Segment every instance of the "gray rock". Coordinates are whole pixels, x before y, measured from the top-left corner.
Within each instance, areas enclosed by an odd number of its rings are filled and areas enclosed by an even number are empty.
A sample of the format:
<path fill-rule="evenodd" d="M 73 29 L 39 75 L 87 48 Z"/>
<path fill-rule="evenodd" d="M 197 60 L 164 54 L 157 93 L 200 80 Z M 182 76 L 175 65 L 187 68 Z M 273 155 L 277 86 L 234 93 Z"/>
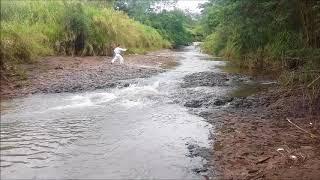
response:
<path fill-rule="evenodd" d="M 199 100 L 193 100 L 186 102 L 184 105 L 185 107 L 198 108 L 202 106 L 202 102 Z"/>

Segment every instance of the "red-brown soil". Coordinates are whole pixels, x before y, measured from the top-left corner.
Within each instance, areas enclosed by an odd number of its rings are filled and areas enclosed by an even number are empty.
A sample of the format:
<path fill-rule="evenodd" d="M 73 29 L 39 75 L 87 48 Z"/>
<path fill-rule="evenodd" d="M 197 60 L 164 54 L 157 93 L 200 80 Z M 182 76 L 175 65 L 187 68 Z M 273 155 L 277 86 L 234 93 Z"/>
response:
<path fill-rule="evenodd" d="M 207 117 L 208 120 L 217 125 L 214 136 L 213 157 L 208 165 L 216 170 L 212 173 L 212 177 L 218 177 L 222 179 L 313 179 L 315 180 L 320 178 L 320 103 L 319 99 L 313 102 L 313 110 L 310 111 L 309 101 L 306 97 L 301 89 L 297 89 L 290 91 L 273 88 L 268 91 L 245 99 L 243 104 L 251 104 L 247 107 L 241 107 L 241 102 L 239 107 L 233 109 L 219 118 Z"/>

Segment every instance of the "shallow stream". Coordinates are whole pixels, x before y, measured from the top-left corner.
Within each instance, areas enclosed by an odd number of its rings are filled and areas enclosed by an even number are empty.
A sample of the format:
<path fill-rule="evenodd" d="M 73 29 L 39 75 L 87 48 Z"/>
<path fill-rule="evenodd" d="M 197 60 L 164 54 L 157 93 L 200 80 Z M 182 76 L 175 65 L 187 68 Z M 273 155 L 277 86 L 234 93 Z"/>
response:
<path fill-rule="evenodd" d="M 190 156 L 188 145 L 195 144 L 200 147 L 210 148 L 210 143 L 209 137 L 212 126 L 199 117 L 189 112 L 187 108 L 175 101 L 183 90 L 181 86 L 184 77 L 194 73 L 208 71 L 217 72 L 221 71 L 218 66 L 224 65 L 224 61 L 211 61 L 209 56 L 201 53 L 194 47 L 190 46 L 174 53 L 179 61 L 179 66 L 168 71 L 150 78 L 133 80 L 128 87 L 105 89 L 89 92 L 75 93 L 41 94 L 2 102 L 1 117 L 1 178 L 17 178 L 21 179 L 32 178 L 83 178 L 87 179 L 102 178 L 164 178 L 179 179 L 202 178 L 194 170 L 202 167 L 207 161 L 201 157 Z M 221 88 L 193 87 L 193 91 L 204 91 L 221 95 L 228 92 Z M 188 99 L 188 95 L 184 94 L 184 98 Z"/>

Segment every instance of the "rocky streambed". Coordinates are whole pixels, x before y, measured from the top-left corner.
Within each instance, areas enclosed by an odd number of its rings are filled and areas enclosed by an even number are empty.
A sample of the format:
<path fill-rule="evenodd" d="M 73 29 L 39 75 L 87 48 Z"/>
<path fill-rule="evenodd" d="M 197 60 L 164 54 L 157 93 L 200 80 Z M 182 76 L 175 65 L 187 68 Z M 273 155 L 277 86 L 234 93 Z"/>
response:
<path fill-rule="evenodd" d="M 126 65 L 111 65 L 107 57 L 48 57 L 36 64 L 23 66 L 27 80 L 22 79 L 1 83 L 1 97 L 28 97 L 9 100 L 5 104 L 1 116 L 2 138 L 1 177 L 8 178 L 34 177 L 43 178 L 188 178 L 225 179 L 285 179 L 297 177 L 303 177 L 307 179 L 316 179 L 319 175 L 320 149 L 319 144 L 319 103 L 312 112 L 305 97 L 300 88 L 289 92 L 280 88 L 278 84 L 268 81 L 256 80 L 248 76 L 224 72 L 220 67 L 225 62 L 213 61 L 210 57 L 199 52 L 193 47 L 188 47 L 176 52 L 167 50 L 141 55 L 126 56 Z M 297 129 L 291 122 L 306 130 L 306 132 Z"/>
<path fill-rule="evenodd" d="M 50 57 L 42 58 L 33 64 L 20 65 L 24 76 L 10 77 L 7 80 L 1 79 L 1 98 L 7 98 L 20 97 L 32 94 L 41 93 L 54 93 L 87 91 L 91 91 L 97 89 L 128 86 L 127 79 L 145 78 L 163 72 L 177 64 L 177 62 L 172 51 L 168 50 L 162 50 L 160 51 L 152 52 L 145 55 L 131 55 L 125 56 L 125 65 L 120 65 L 118 61 L 114 64 L 110 64 L 112 57 L 58 57 Z"/>
<path fill-rule="evenodd" d="M 208 122 L 213 124 L 214 129 L 211 136 L 213 143 L 213 149 L 209 149 L 192 145 L 188 146 L 191 156 L 201 156 L 209 161 L 202 169 L 194 170 L 209 179 L 294 179 L 298 177 L 309 179 L 317 179 L 320 175 L 320 145 L 320 128 L 319 124 L 320 118 L 320 101 L 311 107 L 309 99 L 304 96 L 305 90 L 300 88 L 289 91 L 274 83 L 267 81 L 256 81 L 250 77 L 237 74 L 233 74 L 217 72 L 201 72 L 186 76 L 181 86 L 186 91 L 182 91 L 182 98 L 178 102 L 189 108 L 189 111 L 202 117 Z M 213 93 L 217 89 L 226 93 Z M 259 86 L 258 91 L 251 91 Z M 243 95 L 236 92 L 244 91 Z M 246 92 L 256 92 L 250 94 Z M 255 82 L 253 86 L 251 82 Z"/>

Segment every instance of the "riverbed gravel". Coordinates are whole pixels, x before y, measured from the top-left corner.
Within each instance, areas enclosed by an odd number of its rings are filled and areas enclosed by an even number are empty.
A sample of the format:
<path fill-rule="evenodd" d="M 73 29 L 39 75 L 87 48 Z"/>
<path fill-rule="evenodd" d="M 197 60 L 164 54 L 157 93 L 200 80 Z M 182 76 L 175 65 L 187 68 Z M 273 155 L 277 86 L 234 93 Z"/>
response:
<path fill-rule="evenodd" d="M 169 50 L 163 50 L 141 55 L 131 55 L 125 56 L 125 64 L 122 65 L 117 62 L 111 65 L 111 57 L 96 56 L 92 57 L 48 57 L 39 59 L 37 63 L 25 65 L 21 65 L 24 72 L 24 78 L 18 77 L 12 77 L 7 81 L 1 80 L 1 97 L 6 98 L 19 97 L 37 93 L 51 93 L 72 92 L 87 91 L 105 88 L 126 86 L 128 84 L 127 80 L 138 78 L 145 78 L 165 71 L 169 68 L 176 65 L 177 63 L 173 53 Z"/>

